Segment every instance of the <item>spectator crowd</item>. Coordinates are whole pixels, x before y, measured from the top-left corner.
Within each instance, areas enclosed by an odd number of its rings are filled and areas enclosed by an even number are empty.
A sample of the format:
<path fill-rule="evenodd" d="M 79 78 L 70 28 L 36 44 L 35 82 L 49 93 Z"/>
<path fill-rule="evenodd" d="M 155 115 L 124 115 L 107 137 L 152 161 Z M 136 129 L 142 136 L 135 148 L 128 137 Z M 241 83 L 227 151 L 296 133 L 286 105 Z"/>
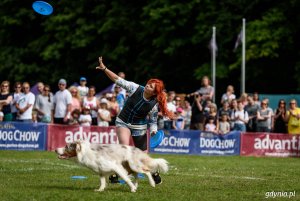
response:
<path fill-rule="evenodd" d="M 174 91 L 168 91 L 167 102 L 168 110 L 172 111 L 175 115 L 174 119 L 165 118 L 162 114 L 158 113 L 158 129 L 173 129 L 182 130 L 186 129 L 208 131 L 220 134 L 225 134 L 231 131 L 252 132 L 270 132 L 279 133 L 300 134 L 300 110 L 295 99 L 290 99 L 288 106 L 282 98 L 278 103 L 278 107 L 274 110 L 268 106 L 269 100 L 264 98 L 260 101 L 258 93 L 248 94 L 244 93 L 240 97 L 236 97 L 233 86 L 229 85 L 219 101 L 213 102 L 214 89 L 210 84 L 209 77 L 203 76 L 200 89 L 190 94 L 178 94 Z M 116 117 L 124 105 L 127 97 L 126 91 L 117 85 L 113 85 L 112 91 L 101 95 L 100 97 L 96 96 L 96 86 L 87 86 L 87 78 L 81 77 L 79 86 L 75 86 L 67 87 L 67 81 L 63 79 L 58 80 L 58 92 L 51 92 L 50 86 L 40 82 L 37 84 L 38 94 L 33 94 L 30 89 L 30 84 L 27 82 L 16 82 L 12 87 L 8 81 L 2 81 L 0 91 L 0 121 L 38 122 L 63 124 L 89 126 L 94 125 L 105 127 L 114 125 Z M 125 74 L 121 71 L 118 76 L 125 78 Z M 13 91 L 9 90 L 13 87 Z"/>

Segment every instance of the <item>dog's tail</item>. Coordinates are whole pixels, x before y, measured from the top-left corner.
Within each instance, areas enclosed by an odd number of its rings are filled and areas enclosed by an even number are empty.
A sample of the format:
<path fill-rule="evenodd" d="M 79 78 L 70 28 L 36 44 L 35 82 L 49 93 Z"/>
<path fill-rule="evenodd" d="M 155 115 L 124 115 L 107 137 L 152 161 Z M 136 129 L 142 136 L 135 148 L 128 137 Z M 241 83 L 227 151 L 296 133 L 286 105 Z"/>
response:
<path fill-rule="evenodd" d="M 151 167 L 152 171 L 150 172 L 160 171 L 158 172 L 166 173 L 168 171 L 169 167 L 168 168 L 168 163 L 165 159 L 159 158 L 157 159 L 152 159 L 151 161 L 151 165 L 150 165 L 152 168 Z"/>

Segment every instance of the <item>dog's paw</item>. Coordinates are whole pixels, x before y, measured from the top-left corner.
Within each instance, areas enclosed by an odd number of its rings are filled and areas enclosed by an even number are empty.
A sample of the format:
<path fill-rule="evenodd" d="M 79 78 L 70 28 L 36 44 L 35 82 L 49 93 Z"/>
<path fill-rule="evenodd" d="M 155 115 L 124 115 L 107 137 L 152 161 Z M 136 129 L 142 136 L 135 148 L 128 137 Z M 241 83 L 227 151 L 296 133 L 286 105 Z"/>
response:
<path fill-rule="evenodd" d="M 104 188 L 98 188 L 100 189 L 96 189 L 93 191 L 98 192 L 103 192 L 104 190 Z"/>
<path fill-rule="evenodd" d="M 135 193 L 137 189 L 136 187 L 132 188 L 131 187 L 131 192 Z"/>

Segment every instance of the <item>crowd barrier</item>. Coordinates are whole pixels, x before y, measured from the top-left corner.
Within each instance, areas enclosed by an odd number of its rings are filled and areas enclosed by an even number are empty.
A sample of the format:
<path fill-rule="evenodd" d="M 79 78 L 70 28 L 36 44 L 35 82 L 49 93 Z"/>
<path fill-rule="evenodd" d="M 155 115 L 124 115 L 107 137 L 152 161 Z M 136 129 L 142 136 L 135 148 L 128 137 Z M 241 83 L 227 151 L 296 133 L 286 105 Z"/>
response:
<path fill-rule="evenodd" d="M 220 135 L 209 132 L 190 130 L 170 130 L 165 132 L 165 137 L 158 147 L 150 149 L 150 153 L 171 154 L 206 155 L 222 155 L 261 156 L 284 157 L 300 157 L 300 135 L 277 134 L 269 133 L 244 133 L 233 131 L 225 135 Z M 93 143 L 112 144 L 118 143 L 115 127 L 101 127 L 93 126 L 89 127 L 34 123 L 0 122 L 0 150 L 45 150 L 52 151 L 57 148 L 63 146 L 67 143 L 82 139 L 87 140 Z"/>

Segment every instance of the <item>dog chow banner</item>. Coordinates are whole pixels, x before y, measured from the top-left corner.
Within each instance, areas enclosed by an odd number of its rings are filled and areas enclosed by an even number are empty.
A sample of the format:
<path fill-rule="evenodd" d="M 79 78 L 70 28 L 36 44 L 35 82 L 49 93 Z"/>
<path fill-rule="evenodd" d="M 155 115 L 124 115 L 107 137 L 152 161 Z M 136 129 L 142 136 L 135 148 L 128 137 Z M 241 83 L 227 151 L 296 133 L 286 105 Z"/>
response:
<path fill-rule="evenodd" d="M 240 132 L 232 132 L 228 134 L 224 135 L 220 135 L 209 132 L 184 130 L 183 131 L 173 130 L 169 131 L 165 132 L 165 136 L 163 140 L 158 147 L 149 149 L 153 153 L 179 154 L 202 155 L 240 155 Z"/>
<path fill-rule="evenodd" d="M 277 134 L 259 133 L 242 133 L 241 138 L 241 156 L 262 156 L 283 157 L 300 157 L 300 135 Z"/>
<path fill-rule="evenodd" d="M 5 150 L 46 150 L 46 143 L 47 135 L 46 130 L 47 132 L 47 124 L 33 123 L 11 122 L 1 122 L 0 125 L 0 149 Z"/>
<path fill-rule="evenodd" d="M 49 124 L 48 127 L 47 150 L 54 150 L 57 148 L 65 146 L 68 143 L 74 142 L 80 140 L 87 140 L 91 142 L 91 143 L 104 144 L 114 144 L 118 143 L 118 141 L 115 127 L 109 127 L 87 126 L 77 126 L 65 125 Z"/>

